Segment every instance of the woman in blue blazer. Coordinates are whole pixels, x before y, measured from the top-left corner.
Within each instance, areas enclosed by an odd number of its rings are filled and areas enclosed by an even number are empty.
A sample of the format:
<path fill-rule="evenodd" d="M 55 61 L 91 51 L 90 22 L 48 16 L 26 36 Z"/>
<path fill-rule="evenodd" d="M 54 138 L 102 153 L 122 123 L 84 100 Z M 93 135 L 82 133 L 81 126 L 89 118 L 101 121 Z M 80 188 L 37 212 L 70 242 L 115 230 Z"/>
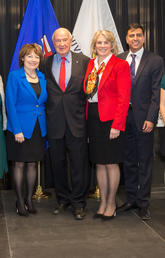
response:
<path fill-rule="evenodd" d="M 36 44 L 26 44 L 21 49 L 19 55 L 19 61 L 20 69 L 9 73 L 7 84 L 6 93 L 7 126 L 7 148 L 8 160 L 15 161 L 13 176 L 14 180 L 17 198 L 16 206 L 18 215 L 26 216 L 30 213 L 36 213 L 36 210 L 32 202 L 32 198 L 36 177 L 37 170 L 36 169 L 36 161 L 39 161 L 43 159 L 45 143 L 46 129 L 45 104 L 47 100 L 46 81 L 44 75 L 36 69 L 39 67 L 40 62 L 43 57 L 41 48 Z M 22 191 L 23 185 L 24 171 L 25 163 L 26 165 L 26 173 L 27 195 L 25 200 Z"/>

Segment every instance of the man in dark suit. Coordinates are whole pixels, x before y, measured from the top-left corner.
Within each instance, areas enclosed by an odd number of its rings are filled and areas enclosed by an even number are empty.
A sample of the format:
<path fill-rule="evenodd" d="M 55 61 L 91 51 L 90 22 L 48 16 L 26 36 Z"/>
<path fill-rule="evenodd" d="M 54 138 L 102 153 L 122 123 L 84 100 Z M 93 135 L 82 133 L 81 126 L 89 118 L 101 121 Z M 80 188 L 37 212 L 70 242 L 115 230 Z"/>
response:
<path fill-rule="evenodd" d="M 50 153 L 55 183 L 55 189 L 57 202 L 58 204 L 54 211 L 55 216 L 70 205 L 72 206 L 73 212 L 76 219 L 83 219 L 85 215 L 86 196 L 88 183 L 87 177 L 88 179 L 87 171 L 88 167 L 87 156 L 86 127 L 86 101 L 83 89 L 83 82 L 89 58 L 81 54 L 73 53 L 70 50 L 72 42 L 72 37 L 69 31 L 64 28 L 59 28 L 54 33 L 52 38 L 54 46 L 56 50 L 56 54 L 47 58 L 44 64 L 44 72 L 46 76 L 47 82 L 48 99 L 47 106 L 47 123 L 48 137 L 50 148 Z M 68 176 L 67 165 L 66 152 L 68 152 L 70 171 L 70 176 Z"/>
<path fill-rule="evenodd" d="M 123 168 L 124 172 L 125 186 L 127 194 L 127 201 L 122 206 L 118 208 L 118 211 L 125 211 L 138 208 L 138 215 L 144 220 L 150 219 L 150 213 L 149 209 L 152 175 L 153 149 L 153 145 L 154 127 L 157 122 L 159 108 L 160 94 L 160 83 L 163 73 L 163 61 L 161 57 L 150 52 L 144 49 L 143 45 L 145 40 L 143 27 L 138 24 L 130 24 L 126 36 L 126 41 L 129 46 L 129 51 L 123 53 L 119 55 L 119 58 L 127 60 L 130 65 L 131 73 L 131 97 L 129 110 L 127 120 L 126 129 L 125 159 Z"/>

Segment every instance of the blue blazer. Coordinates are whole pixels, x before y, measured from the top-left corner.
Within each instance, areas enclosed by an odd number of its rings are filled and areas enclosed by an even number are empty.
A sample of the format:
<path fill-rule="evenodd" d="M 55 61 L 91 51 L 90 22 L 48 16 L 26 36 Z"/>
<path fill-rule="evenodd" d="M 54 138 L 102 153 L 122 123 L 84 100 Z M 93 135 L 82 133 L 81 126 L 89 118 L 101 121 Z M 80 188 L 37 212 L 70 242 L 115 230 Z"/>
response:
<path fill-rule="evenodd" d="M 7 129 L 15 135 L 22 132 L 25 138 L 30 139 L 32 136 L 35 125 L 38 117 L 38 119 L 40 126 L 42 138 L 46 135 L 46 123 L 45 108 L 45 104 L 47 100 L 46 81 L 44 75 L 40 71 L 36 70 L 40 83 L 41 93 L 38 99 L 32 87 L 26 78 L 25 72 L 23 67 L 18 70 L 10 72 L 8 77 L 6 91 L 6 99 L 7 121 Z"/>

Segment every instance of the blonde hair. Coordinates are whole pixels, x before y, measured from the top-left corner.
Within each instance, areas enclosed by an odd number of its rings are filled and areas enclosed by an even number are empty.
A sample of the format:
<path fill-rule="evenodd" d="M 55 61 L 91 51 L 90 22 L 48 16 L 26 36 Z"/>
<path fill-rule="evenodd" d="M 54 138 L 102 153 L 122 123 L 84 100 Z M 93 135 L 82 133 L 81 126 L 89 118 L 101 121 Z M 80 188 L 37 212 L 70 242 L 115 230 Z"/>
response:
<path fill-rule="evenodd" d="M 25 44 L 21 49 L 19 52 L 19 65 L 21 68 L 24 64 L 24 60 L 23 60 L 25 56 L 30 54 L 33 50 L 35 54 L 40 57 L 40 63 L 43 59 L 43 55 L 41 47 L 38 44 L 34 43 L 32 44 Z"/>
<path fill-rule="evenodd" d="M 111 43 L 112 47 L 112 48 L 111 52 L 115 55 L 119 54 L 118 53 L 118 48 L 116 40 L 113 33 L 111 31 L 105 30 L 100 30 L 96 32 L 95 33 L 92 40 L 91 45 L 91 56 L 97 56 L 96 46 L 96 42 L 99 36 L 102 35 L 106 38 L 107 41 Z"/>

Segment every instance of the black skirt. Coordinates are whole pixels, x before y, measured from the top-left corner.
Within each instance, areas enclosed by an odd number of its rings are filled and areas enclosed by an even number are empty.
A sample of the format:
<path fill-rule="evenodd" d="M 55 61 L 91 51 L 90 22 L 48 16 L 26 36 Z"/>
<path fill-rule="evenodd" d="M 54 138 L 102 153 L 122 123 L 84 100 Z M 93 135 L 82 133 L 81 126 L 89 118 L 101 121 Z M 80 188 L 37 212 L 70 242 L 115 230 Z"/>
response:
<path fill-rule="evenodd" d="M 41 137 L 41 132 L 39 123 L 37 118 L 37 121 L 31 138 L 30 139 L 26 139 L 26 137 L 24 143 L 19 143 L 15 141 L 15 136 L 9 131 L 8 130 L 6 136 L 7 156 L 8 160 L 22 162 L 29 162 L 40 161 L 42 160 L 44 156 L 45 146 L 45 142 L 46 138 Z M 41 93 L 40 82 L 36 82 L 38 83 L 30 83 L 36 95 L 38 99 Z"/>
<path fill-rule="evenodd" d="M 99 164 L 117 164 L 123 162 L 124 158 L 124 132 L 121 131 L 119 136 L 115 139 L 110 140 L 109 137 L 111 126 L 113 121 L 111 121 L 101 122 L 99 118 L 98 109 L 98 103 L 90 103 L 89 105 L 88 114 L 88 118 L 87 123 L 88 127 L 89 149 L 89 158 L 92 163 Z"/>
<path fill-rule="evenodd" d="M 40 126 L 38 120 L 37 120 L 32 136 L 30 139 L 26 139 L 25 137 L 25 141 L 23 143 L 19 143 L 15 141 L 15 137 L 14 136 L 11 132 L 7 131 L 6 137 L 7 155 L 8 160 L 22 162 L 29 162 L 40 161 L 42 160 L 44 156 L 45 142 L 45 136 L 44 138 L 42 137 L 41 136 Z"/>

